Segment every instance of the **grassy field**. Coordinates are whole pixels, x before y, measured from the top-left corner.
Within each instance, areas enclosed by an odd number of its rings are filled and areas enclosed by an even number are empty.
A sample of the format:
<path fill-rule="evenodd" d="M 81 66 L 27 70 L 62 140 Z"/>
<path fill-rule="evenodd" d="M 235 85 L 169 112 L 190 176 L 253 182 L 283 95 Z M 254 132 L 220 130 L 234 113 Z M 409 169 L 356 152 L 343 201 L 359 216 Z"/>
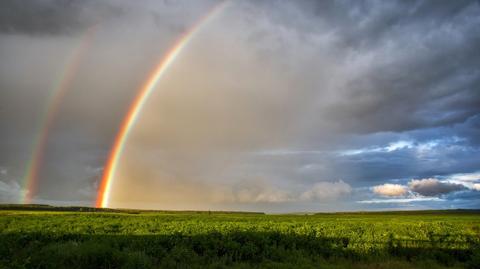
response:
<path fill-rule="evenodd" d="M 480 268 L 480 213 L 473 211 L 447 211 L 317 214 L 313 215 L 274 215 L 220 212 L 156 212 L 140 211 L 90 212 L 86 209 L 70 208 L 76 212 L 45 208 L 40 210 L 5 207 L 0 212 L 0 268 L 223 268 L 227 267 L 248 268 L 254 267 L 277 268 Z"/>

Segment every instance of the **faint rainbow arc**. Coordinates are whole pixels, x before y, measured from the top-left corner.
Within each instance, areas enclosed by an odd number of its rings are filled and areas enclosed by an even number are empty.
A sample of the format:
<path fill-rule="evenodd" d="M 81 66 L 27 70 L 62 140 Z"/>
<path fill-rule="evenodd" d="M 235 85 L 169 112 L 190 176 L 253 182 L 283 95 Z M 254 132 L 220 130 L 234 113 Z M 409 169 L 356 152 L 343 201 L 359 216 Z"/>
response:
<path fill-rule="evenodd" d="M 109 199 L 113 182 L 120 158 L 124 149 L 127 140 L 132 128 L 135 124 L 144 105 L 160 80 L 176 58 L 199 31 L 210 21 L 225 8 L 228 1 L 223 1 L 215 6 L 204 16 L 179 38 L 167 52 L 150 74 L 131 104 L 129 109 L 121 124 L 120 128 L 115 139 L 106 164 L 99 188 L 96 203 L 96 207 L 108 207 Z"/>
<path fill-rule="evenodd" d="M 66 61 L 66 66 L 56 82 L 49 101 L 46 107 L 46 110 L 41 119 L 40 124 L 40 130 L 35 140 L 31 159 L 27 166 L 27 169 L 24 178 L 24 185 L 26 190 L 23 196 L 23 203 L 31 203 L 33 196 L 36 191 L 40 169 L 43 162 L 44 154 L 47 146 L 49 135 L 62 100 L 72 83 L 76 73 L 80 65 L 81 60 L 92 41 L 97 28 L 97 24 L 87 29 L 87 30 L 83 35 L 80 43 L 73 51 Z"/>

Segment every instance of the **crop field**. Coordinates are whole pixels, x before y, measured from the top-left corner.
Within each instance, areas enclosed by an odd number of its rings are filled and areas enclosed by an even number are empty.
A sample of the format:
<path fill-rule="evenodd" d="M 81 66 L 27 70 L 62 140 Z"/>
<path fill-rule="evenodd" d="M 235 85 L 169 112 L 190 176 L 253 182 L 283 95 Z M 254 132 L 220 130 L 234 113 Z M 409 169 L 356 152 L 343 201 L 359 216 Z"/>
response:
<path fill-rule="evenodd" d="M 480 214 L 475 211 L 447 211 L 319 214 L 305 215 L 273 215 L 246 213 L 212 212 L 158 212 L 138 211 L 94 212 L 4 209 L 0 211 L 0 268 L 250 268 L 254 267 L 269 268 L 480 268 Z"/>

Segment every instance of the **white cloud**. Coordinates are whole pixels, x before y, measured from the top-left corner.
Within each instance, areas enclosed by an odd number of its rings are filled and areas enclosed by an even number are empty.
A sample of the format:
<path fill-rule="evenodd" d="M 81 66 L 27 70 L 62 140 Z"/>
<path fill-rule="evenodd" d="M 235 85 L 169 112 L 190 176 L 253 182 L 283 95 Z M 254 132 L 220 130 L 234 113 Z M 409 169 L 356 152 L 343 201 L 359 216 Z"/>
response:
<path fill-rule="evenodd" d="M 436 197 L 415 197 L 414 198 L 410 198 L 390 199 L 376 199 L 359 201 L 356 203 L 369 204 L 388 203 L 404 203 L 417 202 L 432 201 L 439 202 L 444 201 L 446 200 Z"/>
<path fill-rule="evenodd" d="M 9 203 L 18 203 L 23 198 L 24 192 L 18 183 L 14 181 L 4 182 L 5 181 L 0 181 L 0 202 Z"/>
<path fill-rule="evenodd" d="M 480 172 L 477 172 L 473 173 L 469 173 L 455 174 L 449 177 L 449 181 L 450 180 L 465 182 L 469 182 L 480 181 Z"/>
<path fill-rule="evenodd" d="M 414 147 L 414 143 L 410 141 L 405 141 L 401 140 L 396 142 L 391 143 L 386 147 L 382 150 L 384 151 L 391 152 L 397 150 L 406 148 L 410 148 Z"/>
<path fill-rule="evenodd" d="M 477 191 L 480 191 L 480 183 L 475 183 L 477 184 L 473 184 L 473 189 Z"/>
<path fill-rule="evenodd" d="M 399 141 L 393 142 L 381 147 L 372 147 L 356 149 L 340 151 L 339 154 L 345 156 L 357 155 L 362 154 L 371 153 L 392 152 L 397 150 L 413 148 L 415 146 L 413 142 L 410 141 L 400 140 Z"/>
<path fill-rule="evenodd" d="M 380 195 L 385 196 L 402 196 L 408 193 L 408 188 L 405 186 L 398 184 L 384 184 L 382 185 L 374 186 L 373 188 L 373 192 Z"/>
<path fill-rule="evenodd" d="M 315 184 L 310 190 L 306 191 L 300 195 L 300 200 L 311 201 L 316 201 L 333 200 L 350 193 L 352 189 L 350 185 L 346 183 L 342 180 L 336 182 L 320 182 Z"/>
<path fill-rule="evenodd" d="M 433 151 L 440 145 L 447 143 L 452 144 L 457 143 L 464 140 L 457 137 L 446 139 L 436 139 L 427 141 L 423 143 L 409 140 L 400 140 L 386 144 L 387 145 L 361 148 L 357 149 L 343 150 L 338 153 L 342 156 L 347 156 L 363 154 L 372 153 L 388 153 L 393 152 L 399 150 L 409 149 L 415 151 L 417 157 L 421 157 Z"/>

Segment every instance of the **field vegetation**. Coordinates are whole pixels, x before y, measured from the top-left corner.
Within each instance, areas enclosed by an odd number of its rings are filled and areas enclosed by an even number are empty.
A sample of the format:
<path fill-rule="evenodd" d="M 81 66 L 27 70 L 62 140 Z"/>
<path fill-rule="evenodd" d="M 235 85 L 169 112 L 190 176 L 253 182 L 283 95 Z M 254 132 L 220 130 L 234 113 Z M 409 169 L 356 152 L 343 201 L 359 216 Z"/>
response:
<path fill-rule="evenodd" d="M 253 267 L 272 268 L 480 268 L 480 213 L 476 211 L 439 211 L 289 215 L 275 215 L 223 212 L 164 212 L 131 210 L 127 211 L 118 210 L 105 212 L 80 208 L 51 208 L 4 206 L 0 212 L 0 268 L 232 268 L 249 268 Z"/>

